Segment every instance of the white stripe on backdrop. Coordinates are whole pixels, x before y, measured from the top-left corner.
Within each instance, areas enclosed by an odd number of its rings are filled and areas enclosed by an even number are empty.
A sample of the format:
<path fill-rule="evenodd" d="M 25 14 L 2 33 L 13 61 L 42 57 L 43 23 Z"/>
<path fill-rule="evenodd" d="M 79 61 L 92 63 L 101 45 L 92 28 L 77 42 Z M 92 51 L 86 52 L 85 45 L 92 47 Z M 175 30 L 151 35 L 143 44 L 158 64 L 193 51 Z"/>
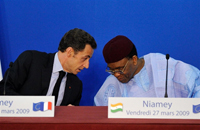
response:
<path fill-rule="evenodd" d="M 1 59 L 0 61 L 0 82 L 3 78 L 3 76 L 1 66 Z"/>

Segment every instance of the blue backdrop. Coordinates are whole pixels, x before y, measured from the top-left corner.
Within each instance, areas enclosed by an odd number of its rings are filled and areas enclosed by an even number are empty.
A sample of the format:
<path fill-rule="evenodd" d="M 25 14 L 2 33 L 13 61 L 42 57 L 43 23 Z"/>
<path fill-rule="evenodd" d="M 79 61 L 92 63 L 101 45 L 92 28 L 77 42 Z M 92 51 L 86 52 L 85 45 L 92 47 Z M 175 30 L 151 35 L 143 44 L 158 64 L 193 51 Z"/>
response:
<path fill-rule="evenodd" d="M 0 57 L 4 74 L 10 62 L 15 61 L 20 53 L 26 50 L 37 50 L 47 52 L 56 52 L 61 38 L 69 30 L 77 27 L 83 29 L 91 34 L 95 38 L 98 45 L 91 60 L 89 69 L 81 72 L 78 76 L 83 82 L 83 96 L 80 105 L 93 105 L 93 97 L 101 86 L 108 75 L 105 71 L 106 66 L 102 54 L 102 50 L 104 46 L 109 40 L 117 35 L 124 35 L 130 38 L 135 44 L 138 50 L 139 56 L 152 52 L 169 53 L 171 57 L 193 65 L 200 69 L 200 60 L 199 56 L 200 40 L 200 0 L 0 0 L 0 53 Z"/>

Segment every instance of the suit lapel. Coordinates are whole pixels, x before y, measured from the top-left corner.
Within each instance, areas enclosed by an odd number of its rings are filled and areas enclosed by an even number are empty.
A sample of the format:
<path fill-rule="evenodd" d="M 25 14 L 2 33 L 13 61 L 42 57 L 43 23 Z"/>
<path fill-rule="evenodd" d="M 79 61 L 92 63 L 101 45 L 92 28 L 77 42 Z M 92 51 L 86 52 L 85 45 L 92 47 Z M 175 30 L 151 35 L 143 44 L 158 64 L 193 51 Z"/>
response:
<path fill-rule="evenodd" d="M 48 55 L 50 57 L 46 57 L 49 59 L 44 66 L 44 68 L 42 70 L 42 94 L 45 95 L 46 95 L 49 87 L 51 77 L 53 66 L 54 59 L 55 53 L 53 55 L 52 53 Z"/>
<path fill-rule="evenodd" d="M 68 105 L 70 96 L 72 91 L 72 82 L 70 82 L 74 80 L 71 79 L 72 77 L 70 73 L 67 73 L 67 80 L 65 90 L 63 99 L 61 105 L 63 106 L 64 105 Z"/>

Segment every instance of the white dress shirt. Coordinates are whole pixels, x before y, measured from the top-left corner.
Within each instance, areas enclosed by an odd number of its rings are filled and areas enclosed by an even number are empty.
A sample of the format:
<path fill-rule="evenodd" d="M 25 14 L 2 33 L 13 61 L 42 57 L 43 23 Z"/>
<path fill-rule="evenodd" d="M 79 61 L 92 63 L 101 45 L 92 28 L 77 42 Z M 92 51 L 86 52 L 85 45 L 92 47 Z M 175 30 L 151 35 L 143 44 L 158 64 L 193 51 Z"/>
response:
<path fill-rule="evenodd" d="M 56 53 L 54 59 L 53 68 L 50 82 L 48 91 L 46 96 L 52 96 L 53 90 L 57 80 L 59 76 L 59 71 L 64 71 L 60 62 L 58 58 L 58 53 Z M 63 99 L 64 95 L 65 87 L 67 79 L 67 71 L 66 74 L 63 78 L 61 82 L 61 83 L 60 87 L 57 101 L 56 106 L 60 106 L 61 103 Z"/>

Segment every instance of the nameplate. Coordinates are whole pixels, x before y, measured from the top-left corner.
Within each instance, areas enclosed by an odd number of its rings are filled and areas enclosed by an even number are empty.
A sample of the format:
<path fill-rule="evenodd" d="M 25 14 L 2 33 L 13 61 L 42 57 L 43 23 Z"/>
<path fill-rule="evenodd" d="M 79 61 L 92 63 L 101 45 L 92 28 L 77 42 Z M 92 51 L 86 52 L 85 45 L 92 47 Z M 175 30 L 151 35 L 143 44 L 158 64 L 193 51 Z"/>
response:
<path fill-rule="evenodd" d="M 200 119 L 200 98 L 135 98 L 131 97 L 127 98 L 123 97 L 110 97 L 108 101 L 108 118 L 144 118 L 165 119 Z"/>
<path fill-rule="evenodd" d="M 54 96 L 0 96 L 0 117 L 54 117 Z"/>

